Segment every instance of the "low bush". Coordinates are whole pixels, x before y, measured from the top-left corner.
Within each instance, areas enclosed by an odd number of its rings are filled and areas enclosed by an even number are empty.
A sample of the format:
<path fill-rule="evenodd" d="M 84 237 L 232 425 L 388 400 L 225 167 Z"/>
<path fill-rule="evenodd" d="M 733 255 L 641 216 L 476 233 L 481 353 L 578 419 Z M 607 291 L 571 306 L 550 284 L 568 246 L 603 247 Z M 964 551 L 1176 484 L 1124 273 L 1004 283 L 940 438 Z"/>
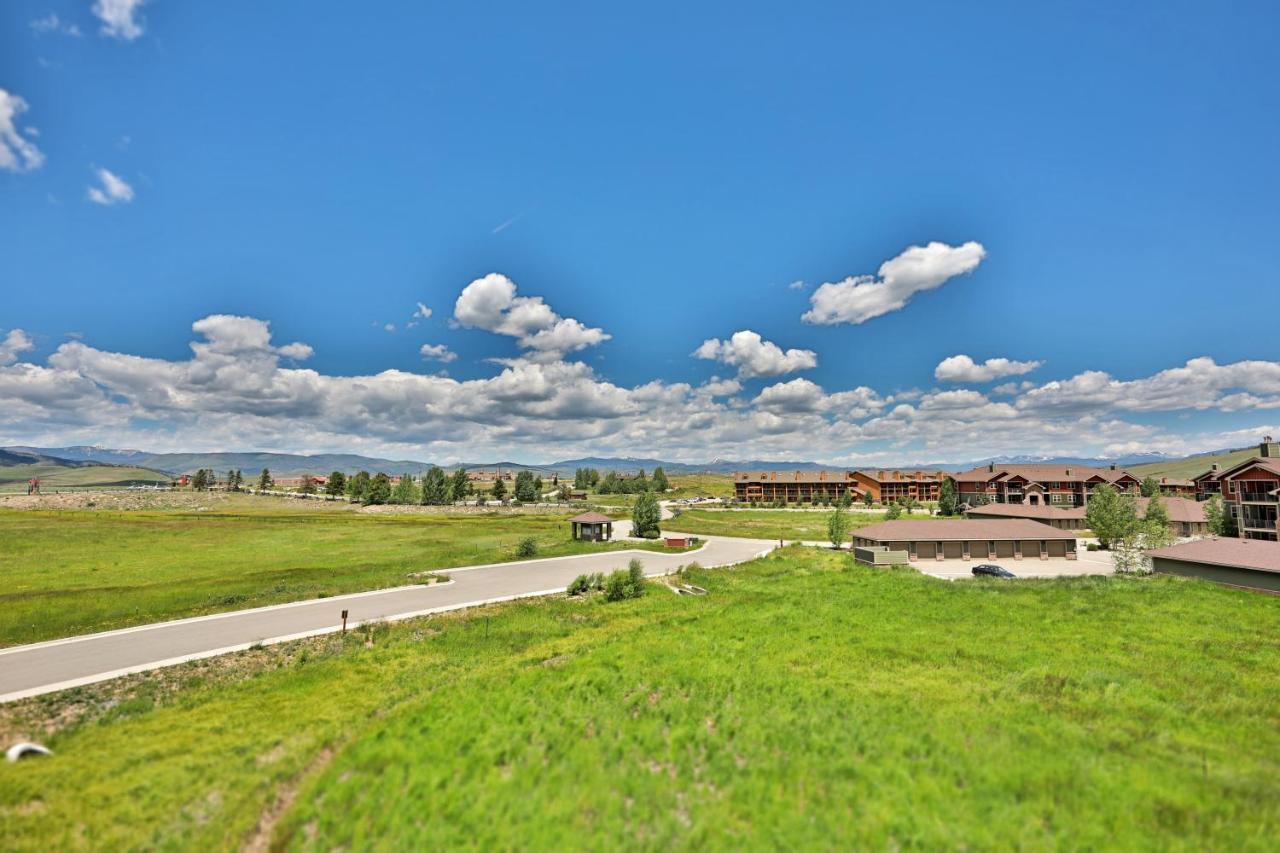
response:
<path fill-rule="evenodd" d="M 1091 542 L 1086 545 L 1087 551 L 1096 551 L 1100 549 L 1098 543 Z"/>
<path fill-rule="evenodd" d="M 526 537 L 519 541 L 516 552 L 517 557 L 525 559 L 535 557 L 539 549 L 536 540 L 532 537 Z"/>
<path fill-rule="evenodd" d="M 589 592 L 592 587 L 591 578 L 587 575 L 583 574 L 576 577 L 569 585 L 566 591 L 569 596 L 578 596 Z"/>
<path fill-rule="evenodd" d="M 641 562 L 637 559 L 632 559 L 629 564 L 628 569 L 615 571 L 606 578 L 603 585 L 606 600 L 611 602 L 642 597 L 646 592 L 646 583 Z"/>

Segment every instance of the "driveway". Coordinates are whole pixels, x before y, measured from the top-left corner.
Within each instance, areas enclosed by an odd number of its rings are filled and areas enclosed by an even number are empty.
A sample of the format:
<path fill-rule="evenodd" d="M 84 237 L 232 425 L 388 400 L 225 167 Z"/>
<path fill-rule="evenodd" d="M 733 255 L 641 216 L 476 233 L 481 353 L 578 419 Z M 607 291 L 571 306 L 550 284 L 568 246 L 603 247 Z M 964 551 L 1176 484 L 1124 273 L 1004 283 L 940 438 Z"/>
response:
<path fill-rule="evenodd" d="M 933 561 L 916 561 L 909 565 L 926 575 L 947 580 L 972 578 L 971 570 L 973 566 L 985 562 L 996 563 L 1021 578 L 1046 578 L 1114 574 L 1114 567 L 1109 553 L 1101 552 L 1088 552 L 1081 548 L 1075 561 L 1062 558 L 1015 560 L 1011 559 L 959 561 L 955 560 Z"/>
<path fill-rule="evenodd" d="M 0 650 L 0 703 L 243 649 L 258 643 L 269 644 L 341 630 L 341 612 L 347 609 L 349 628 L 370 620 L 395 620 L 501 601 L 562 592 L 577 575 L 625 568 L 632 556 L 641 559 L 647 576 L 664 575 L 692 562 L 711 567 L 742 563 L 768 552 L 775 544 L 766 541 L 712 537 L 697 551 L 673 553 L 629 550 L 437 570 L 453 578 L 450 584 L 408 586 L 178 620 Z"/>

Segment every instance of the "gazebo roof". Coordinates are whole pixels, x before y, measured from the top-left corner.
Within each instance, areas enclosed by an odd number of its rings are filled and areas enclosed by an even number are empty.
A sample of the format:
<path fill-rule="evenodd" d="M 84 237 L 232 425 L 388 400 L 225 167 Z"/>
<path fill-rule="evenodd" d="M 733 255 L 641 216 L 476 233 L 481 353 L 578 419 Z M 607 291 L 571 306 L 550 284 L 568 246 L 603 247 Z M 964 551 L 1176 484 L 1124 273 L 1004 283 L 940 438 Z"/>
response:
<path fill-rule="evenodd" d="M 585 523 L 610 523 L 615 520 L 609 516 L 596 512 L 587 512 L 568 519 L 570 522 Z"/>

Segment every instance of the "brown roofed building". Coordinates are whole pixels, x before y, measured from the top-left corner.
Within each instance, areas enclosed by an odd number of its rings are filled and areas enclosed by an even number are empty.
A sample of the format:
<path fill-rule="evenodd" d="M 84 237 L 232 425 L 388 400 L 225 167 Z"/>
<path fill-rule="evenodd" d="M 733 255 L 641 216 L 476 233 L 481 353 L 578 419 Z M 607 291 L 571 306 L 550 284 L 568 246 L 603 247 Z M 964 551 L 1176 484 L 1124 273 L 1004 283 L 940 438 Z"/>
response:
<path fill-rule="evenodd" d="M 1216 537 L 1188 542 L 1147 552 L 1152 561 L 1153 571 L 1200 578 L 1219 583 L 1280 593 L 1280 542 L 1261 541 L 1253 539 Z"/>
<path fill-rule="evenodd" d="M 878 470 L 858 470 L 852 472 L 858 488 L 863 494 L 870 494 L 874 502 L 888 504 L 908 498 L 921 502 L 938 500 L 940 488 L 947 475 L 943 472 L 909 471 L 880 469 Z"/>
<path fill-rule="evenodd" d="M 960 500 L 972 506 L 981 503 L 1047 505 L 1063 507 L 1081 507 L 1087 505 L 1089 495 L 1097 486 L 1107 483 L 1122 491 L 1136 489 L 1140 484 L 1138 478 L 1114 465 L 1107 468 L 1051 464 L 1005 465 L 994 463 L 952 475 Z"/>
<path fill-rule="evenodd" d="M 815 501 L 836 502 L 847 494 L 852 501 L 862 498 L 852 471 L 753 471 L 734 473 L 735 499 L 745 502 L 758 502 L 811 503 Z"/>
<path fill-rule="evenodd" d="M 968 508 L 965 516 L 970 519 L 1019 518 L 1033 520 L 1058 529 L 1071 530 L 1081 530 L 1087 528 L 1086 507 L 1063 507 L 1050 505 L 1008 504 L 988 504 Z M 1186 498 L 1166 497 L 1160 499 L 1169 517 L 1169 528 L 1174 535 L 1184 537 L 1207 535 L 1209 531 L 1204 508 L 1200 503 Z M 1151 499 L 1140 497 L 1135 499 L 1138 517 L 1144 519 Z"/>
<path fill-rule="evenodd" d="M 1076 538 L 1073 533 L 1054 529 L 1036 521 L 1025 519 L 976 519 L 972 520 L 900 520 L 883 522 L 858 529 L 853 534 L 854 548 L 884 547 L 891 551 L 906 551 L 911 561 L 926 560 L 1047 559 L 1051 557 L 1076 559 Z"/>
<path fill-rule="evenodd" d="M 1280 458 L 1268 455 L 1253 458 L 1223 471 L 1218 476 L 1223 500 L 1228 504 L 1241 538 L 1262 540 L 1276 542 L 1280 537 Z M 1260 447 L 1261 452 L 1267 453 L 1272 445 L 1269 436 Z"/>

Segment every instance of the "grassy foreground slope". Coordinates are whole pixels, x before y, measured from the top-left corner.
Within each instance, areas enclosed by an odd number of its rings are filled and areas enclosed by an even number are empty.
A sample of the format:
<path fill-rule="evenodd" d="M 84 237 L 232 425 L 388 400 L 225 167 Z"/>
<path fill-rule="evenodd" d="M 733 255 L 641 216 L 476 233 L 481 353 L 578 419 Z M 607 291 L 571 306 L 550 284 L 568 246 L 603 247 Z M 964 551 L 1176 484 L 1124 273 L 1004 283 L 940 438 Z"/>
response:
<path fill-rule="evenodd" d="M 1180 579 L 1083 578 L 1044 582 L 939 582 L 908 572 L 869 570 L 829 551 L 789 549 L 736 570 L 695 573 L 711 594 L 694 600 L 655 590 L 639 601 L 545 599 L 408 622 L 363 637 L 328 638 L 236 682 L 210 681 L 156 701 L 145 694 L 52 739 L 54 758 L 0 766 L 0 831 L 11 849 L 86 847 L 238 847 L 252 839 L 303 849 L 435 849 L 443 845 L 533 849 L 556 847 L 1002 847 L 1272 849 L 1280 827 L 1280 600 Z"/>
<path fill-rule="evenodd" d="M 571 542 L 565 516 L 485 513 L 466 515 L 370 515 L 353 512 L 349 506 L 240 496 L 238 500 L 212 504 L 208 511 L 0 511 L 0 645 L 13 645 L 167 619 L 411 583 L 409 572 L 513 559 L 517 543 L 526 536 L 536 539 L 541 556 L 583 553 L 610 546 Z"/>

